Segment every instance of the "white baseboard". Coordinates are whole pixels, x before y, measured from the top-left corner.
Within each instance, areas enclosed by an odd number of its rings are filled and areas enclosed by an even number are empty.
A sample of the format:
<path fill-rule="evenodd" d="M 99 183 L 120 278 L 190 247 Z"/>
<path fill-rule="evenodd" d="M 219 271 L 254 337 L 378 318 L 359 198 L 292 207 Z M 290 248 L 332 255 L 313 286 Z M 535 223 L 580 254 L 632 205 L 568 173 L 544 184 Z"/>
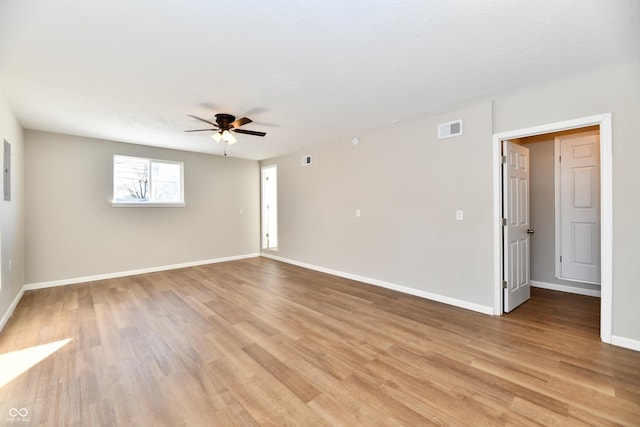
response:
<path fill-rule="evenodd" d="M 217 263 L 257 257 L 261 255 L 258 253 L 252 253 L 243 255 L 226 257 L 171 265 L 154 267 L 134 270 L 117 272 L 98 275 L 79 277 L 54 281 L 31 283 L 24 286 L 23 290 L 32 290 L 81 283 L 122 277 L 177 269 Z"/>
<path fill-rule="evenodd" d="M 637 351 L 640 351 L 640 341 L 618 336 L 612 335 L 611 340 L 611 344 L 614 345 Z"/>
<path fill-rule="evenodd" d="M 94 281 L 170 270 L 257 257 L 262 256 L 305 268 L 389 289 L 485 314 L 493 316 L 493 308 L 465 301 L 370 278 L 304 263 L 263 252 L 178 264 L 104 274 L 53 281 L 33 283 L 24 285 L 13 301 L 0 321 L 0 331 L 2 331 L 21 299 L 25 291 Z M 562 285 L 558 285 L 532 281 L 531 286 L 576 293 L 592 296 L 600 296 L 600 292 Z M 612 336 L 611 344 L 640 352 L 640 341 L 618 336 Z"/>
<path fill-rule="evenodd" d="M 596 297 L 601 297 L 601 291 L 597 290 L 587 289 L 574 286 L 535 281 L 531 280 L 530 283 L 531 287 L 534 287 L 558 291 Z"/>
<path fill-rule="evenodd" d="M 14 311 L 22 297 L 25 291 L 25 287 L 23 286 L 10 305 L 4 315 L 0 321 L 0 332 L 3 330 L 6 324 L 12 315 Z"/>
<path fill-rule="evenodd" d="M 269 253 L 262 252 L 261 256 L 301 267 L 365 283 L 385 288 L 431 300 L 489 315 L 493 315 L 493 307 L 485 306 L 465 301 L 420 290 L 379 280 L 344 272 L 322 267 L 293 260 L 273 255 Z"/>

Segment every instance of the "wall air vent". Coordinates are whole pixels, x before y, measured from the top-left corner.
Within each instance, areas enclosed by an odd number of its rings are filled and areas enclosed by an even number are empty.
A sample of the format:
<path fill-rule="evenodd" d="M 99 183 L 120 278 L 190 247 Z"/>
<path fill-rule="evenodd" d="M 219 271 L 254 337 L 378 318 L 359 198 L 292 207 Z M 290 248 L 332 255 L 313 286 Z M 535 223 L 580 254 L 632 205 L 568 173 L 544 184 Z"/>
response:
<path fill-rule="evenodd" d="M 463 131 L 463 127 L 462 120 L 461 119 L 450 122 L 444 123 L 438 125 L 438 139 L 443 139 L 456 136 L 462 135 Z"/>
<path fill-rule="evenodd" d="M 301 162 L 302 166 L 307 166 L 312 164 L 312 159 L 311 155 L 306 155 L 302 157 Z"/>

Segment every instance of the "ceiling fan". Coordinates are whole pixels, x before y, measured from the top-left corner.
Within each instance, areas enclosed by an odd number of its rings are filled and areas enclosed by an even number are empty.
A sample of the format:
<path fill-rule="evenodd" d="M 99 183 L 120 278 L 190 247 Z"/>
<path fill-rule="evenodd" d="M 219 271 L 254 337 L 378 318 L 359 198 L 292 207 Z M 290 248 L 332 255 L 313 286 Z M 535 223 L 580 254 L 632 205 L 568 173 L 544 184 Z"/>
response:
<path fill-rule="evenodd" d="M 211 121 L 192 115 L 187 115 L 190 117 L 213 126 L 213 128 L 189 130 L 184 130 L 187 132 L 213 131 L 215 132 L 211 137 L 217 142 L 224 142 L 230 145 L 238 141 L 230 132 L 264 137 L 267 133 L 263 132 L 242 129 L 238 129 L 242 126 L 252 122 L 252 120 L 246 117 L 244 117 L 237 119 L 232 115 L 223 113 L 219 113 L 215 115 L 215 123 Z"/>

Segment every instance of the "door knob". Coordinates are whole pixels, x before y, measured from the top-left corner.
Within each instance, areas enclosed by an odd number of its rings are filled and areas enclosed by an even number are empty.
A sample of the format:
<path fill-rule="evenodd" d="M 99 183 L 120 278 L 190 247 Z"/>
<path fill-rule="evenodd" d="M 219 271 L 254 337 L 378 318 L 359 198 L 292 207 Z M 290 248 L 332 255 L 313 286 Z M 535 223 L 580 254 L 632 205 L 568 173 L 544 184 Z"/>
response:
<path fill-rule="evenodd" d="M 535 232 L 535 230 L 531 229 L 529 229 L 525 232 L 528 234 L 534 234 Z"/>

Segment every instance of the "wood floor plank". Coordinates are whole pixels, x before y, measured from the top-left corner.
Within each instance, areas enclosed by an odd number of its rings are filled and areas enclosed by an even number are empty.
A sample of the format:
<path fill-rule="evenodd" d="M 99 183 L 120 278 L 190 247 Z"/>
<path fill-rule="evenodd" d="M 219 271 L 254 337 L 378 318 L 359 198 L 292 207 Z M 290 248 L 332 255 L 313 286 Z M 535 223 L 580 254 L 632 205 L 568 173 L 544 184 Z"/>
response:
<path fill-rule="evenodd" d="M 260 257 L 26 292 L 0 337 L 0 370 L 19 369 L 1 362 L 10 353 L 32 363 L 24 372 L 16 371 L 0 391 L 0 425 L 12 409 L 28 409 L 31 425 L 223 426 L 336 425 L 352 426 L 481 425 L 549 425 L 640 426 L 640 353 L 602 343 L 599 338 L 599 299 L 533 288 L 531 300 L 504 317 L 488 316 Z"/>
<path fill-rule="evenodd" d="M 244 351 L 257 362 L 268 372 L 290 390 L 301 400 L 306 403 L 316 397 L 320 392 L 312 385 L 307 382 L 303 377 L 299 375 L 293 370 L 269 353 L 258 344 L 254 343 L 243 348 Z"/>

